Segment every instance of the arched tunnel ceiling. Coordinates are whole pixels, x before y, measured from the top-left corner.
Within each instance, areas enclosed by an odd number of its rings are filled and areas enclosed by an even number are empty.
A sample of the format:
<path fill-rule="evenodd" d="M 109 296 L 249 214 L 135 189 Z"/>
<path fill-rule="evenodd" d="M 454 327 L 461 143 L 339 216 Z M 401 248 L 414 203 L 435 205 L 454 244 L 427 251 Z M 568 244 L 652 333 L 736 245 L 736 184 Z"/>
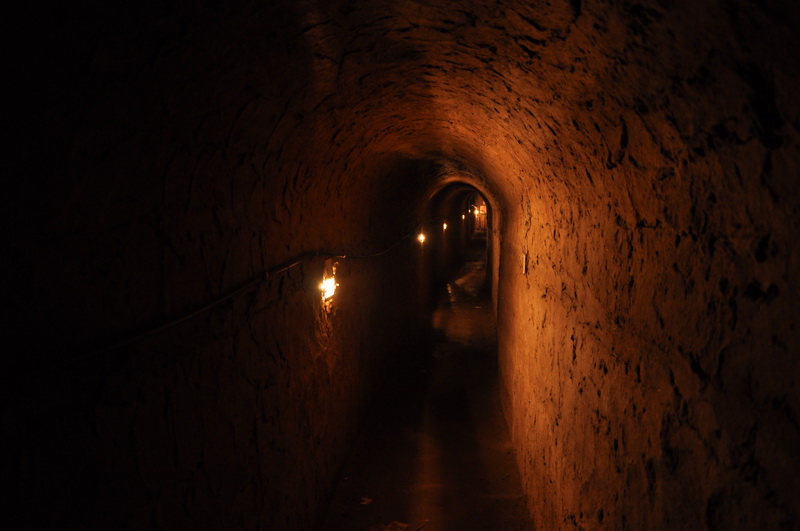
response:
<path fill-rule="evenodd" d="M 700 172 L 714 169 L 701 155 L 713 148 L 757 142 L 776 145 L 798 111 L 792 83 L 798 68 L 789 55 L 771 52 L 790 48 L 798 16 L 796 5 L 774 3 L 762 9 L 752 3 L 665 1 L 645 3 L 587 2 L 359 2 L 287 2 L 268 7 L 237 5 L 166 8 L 146 13 L 133 7 L 120 11 L 76 7 L 42 36 L 42 42 L 63 41 L 64 54 L 55 56 L 45 44 L 31 45 L 42 81 L 34 92 L 47 101 L 72 101 L 68 116 L 34 115 L 52 129 L 78 129 L 75 153 L 82 157 L 82 146 L 102 145 L 128 159 L 131 174 L 139 169 L 139 153 L 148 148 L 159 152 L 180 145 L 179 154 L 163 153 L 174 169 L 198 167 L 187 151 L 199 144 L 209 148 L 203 168 L 227 165 L 220 157 L 234 157 L 256 175 L 271 173 L 263 185 L 266 195 L 282 196 L 274 221 L 286 224 L 301 203 L 336 208 L 343 202 L 353 204 L 364 190 L 379 197 L 380 182 L 401 161 L 449 161 L 485 183 L 504 205 L 518 206 L 522 195 L 551 207 L 555 196 L 580 202 L 589 195 L 624 197 L 625 216 L 634 222 L 657 215 L 653 194 L 634 184 L 699 161 Z M 102 160 L 88 160 L 81 163 L 104 172 Z M 113 122 L 128 124 L 127 130 L 108 131 Z M 775 193 L 780 196 L 790 183 L 774 183 Z M 775 159 L 776 175 L 791 162 Z"/>
<path fill-rule="evenodd" d="M 761 50 L 777 48 L 790 37 L 788 24 L 763 33 L 757 30 L 772 17 L 797 15 L 793 12 L 777 13 L 744 6 L 738 12 L 721 5 L 692 2 L 663 2 L 650 5 L 583 2 L 501 2 L 468 6 L 434 2 L 343 2 L 339 4 L 301 4 L 294 9 L 302 53 L 290 52 L 290 62 L 301 64 L 307 78 L 305 88 L 288 105 L 305 124 L 296 126 L 301 150 L 309 138 L 330 162 L 325 171 L 342 190 L 371 188 L 383 165 L 399 159 L 451 161 L 495 190 L 502 204 L 517 205 L 522 194 L 550 204 L 555 196 L 576 198 L 586 194 L 605 193 L 625 197 L 625 214 L 632 223 L 657 216 L 654 194 L 636 184 L 656 178 L 670 167 L 695 162 L 711 143 L 739 143 L 779 136 L 780 122 L 774 118 L 776 106 L 796 115 L 796 105 L 790 89 L 791 65 L 777 55 L 772 65 L 756 65 L 754 57 Z M 771 99 L 757 101 L 759 84 L 775 87 Z M 753 108 L 754 118 L 740 118 L 742 108 Z M 284 154 L 292 140 L 282 136 Z M 617 183 L 610 183 L 608 170 L 612 170 Z M 739 49 L 735 59 L 726 51 Z M 322 177 L 309 172 L 309 180 Z"/>

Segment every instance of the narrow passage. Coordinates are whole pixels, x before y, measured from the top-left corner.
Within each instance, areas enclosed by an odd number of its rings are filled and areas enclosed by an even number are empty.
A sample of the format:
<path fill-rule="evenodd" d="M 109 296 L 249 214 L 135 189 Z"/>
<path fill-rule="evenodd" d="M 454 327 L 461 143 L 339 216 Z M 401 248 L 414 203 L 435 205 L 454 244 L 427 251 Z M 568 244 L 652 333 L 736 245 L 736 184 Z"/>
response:
<path fill-rule="evenodd" d="M 384 388 L 385 396 L 373 408 L 352 453 L 346 462 L 323 529 L 331 531 L 378 530 L 438 531 L 453 530 L 520 530 L 531 529 L 506 424 L 501 412 L 498 390 L 496 344 L 496 328 L 489 298 L 484 289 L 485 267 L 480 241 L 476 241 L 465 264 L 443 293 L 433 317 L 435 338 L 432 351 L 415 360 Z"/>

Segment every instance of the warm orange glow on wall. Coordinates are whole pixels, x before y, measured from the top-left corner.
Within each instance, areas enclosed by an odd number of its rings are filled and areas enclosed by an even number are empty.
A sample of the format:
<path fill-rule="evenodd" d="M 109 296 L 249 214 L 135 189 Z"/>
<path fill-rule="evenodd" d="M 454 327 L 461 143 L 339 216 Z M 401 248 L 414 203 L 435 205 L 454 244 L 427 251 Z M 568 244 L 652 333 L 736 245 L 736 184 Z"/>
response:
<path fill-rule="evenodd" d="M 478 205 L 473 205 L 473 210 L 475 217 L 475 230 L 481 232 L 485 231 L 487 228 L 487 208 L 485 204 Z"/>

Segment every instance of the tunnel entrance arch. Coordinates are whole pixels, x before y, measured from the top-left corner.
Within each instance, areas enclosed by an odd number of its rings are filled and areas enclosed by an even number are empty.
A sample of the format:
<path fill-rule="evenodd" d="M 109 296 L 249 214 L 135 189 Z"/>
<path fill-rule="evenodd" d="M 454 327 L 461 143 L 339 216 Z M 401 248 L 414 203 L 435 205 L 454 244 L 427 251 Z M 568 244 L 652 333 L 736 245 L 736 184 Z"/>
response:
<path fill-rule="evenodd" d="M 497 317 L 497 295 L 499 271 L 500 229 L 498 203 L 485 188 L 469 179 L 453 177 L 444 179 L 429 193 L 418 217 L 423 220 L 419 229 L 426 234 L 428 246 L 423 254 L 420 274 L 422 297 L 428 310 L 435 301 L 435 290 L 444 285 L 448 279 L 466 260 L 468 253 L 474 254 L 476 246 L 481 246 L 482 259 L 486 266 L 484 283 L 485 293 L 491 297 L 493 313 Z"/>

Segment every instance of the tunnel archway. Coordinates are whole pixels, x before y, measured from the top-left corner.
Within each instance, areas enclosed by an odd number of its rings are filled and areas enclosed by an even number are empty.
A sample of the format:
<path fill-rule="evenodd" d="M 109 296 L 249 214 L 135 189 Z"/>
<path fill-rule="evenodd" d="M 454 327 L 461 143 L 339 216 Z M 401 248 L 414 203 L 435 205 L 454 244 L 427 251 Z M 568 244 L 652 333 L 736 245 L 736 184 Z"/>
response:
<path fill-rule="evenodd" d="M 491 296 L 493 313 L 497 316 L 501 249 L 504 206 L 499 196 L 493 192 L 491 187 L 471 174 L 445 174 L 432 185 L 419 210 L 418 218 L 428 220 L 424 224 L 434 237 L 438 247 L 427 256 L 428 269 L 423 280 L 429 297 L 437 285 L 441 286 L 463 260 L 466 247 L 482 242 L 484 247 L 484 260 L 486 264 L 486 293 Z"/>

